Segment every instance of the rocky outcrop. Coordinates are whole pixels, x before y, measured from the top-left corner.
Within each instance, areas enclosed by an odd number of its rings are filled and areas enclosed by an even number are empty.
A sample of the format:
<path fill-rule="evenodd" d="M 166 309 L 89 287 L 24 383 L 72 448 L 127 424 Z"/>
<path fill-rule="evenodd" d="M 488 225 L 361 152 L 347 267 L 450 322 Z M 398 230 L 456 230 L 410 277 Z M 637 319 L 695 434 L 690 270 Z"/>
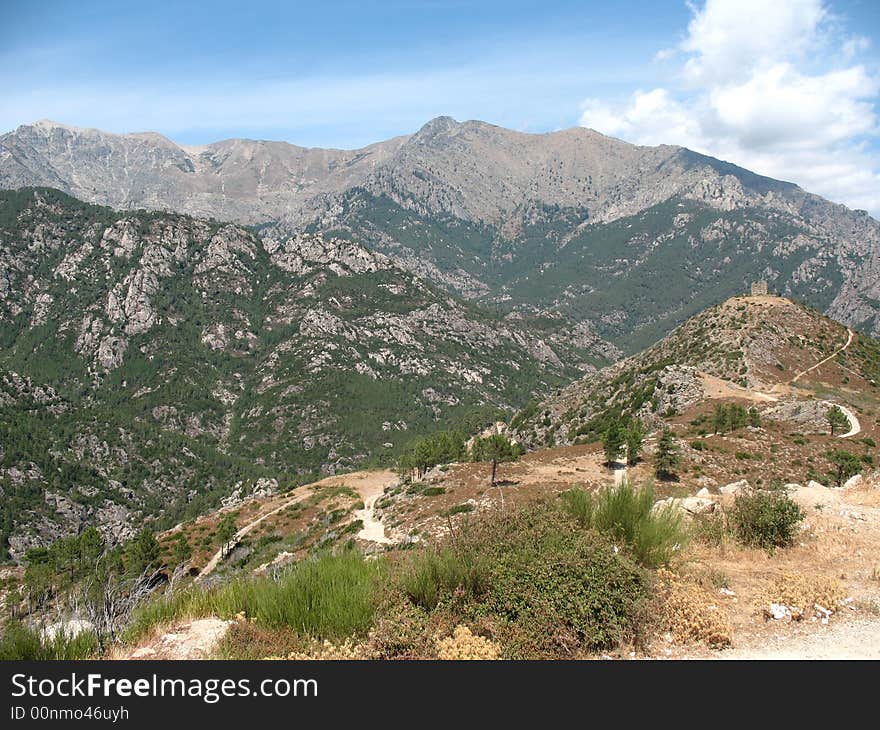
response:
<path fill-rule="evenodd" d="M 322 241 L 302 232 L 349 230 L 353 238 L 393 258 L 395 265 L 467 297 L 506 300 L 529 312 L 535 301 L 518 302 L 520 290 L 533 288 L 536 276 L 552 270 L 578 237 L 593 231 L 603 241 L 610 223 L 667 208 L 642 231 L 634 220 L 628 235 L 610 234 L 621 243 L 601 268 L 615 287 L 648 264 L 655 250 L 683 238 L 700 254 L 690 264 L 704 275 L 725 269 L 736 259 L 756 263 L 749 276 L 766 276 L 775 292 L 820 300 L 832 316 L 845 323 L 880 333 L 876 303 L 880 297 L 880 225 L 867 214 L 836 205 L 796 187 L 676 146 L 640 147 L 581 128 L 529 135 L 477 121 L 460 122 L 441 116 L 414 133 L 355 150 L 306 149 L 284 143 L 232 139 L 198 148 L 182 147 L 154 133 L 118 135 L 43 120 L 0 136 L 0 187 L 52 186 L 89 201 L 124 209 L 168 210 L 272 227 L 272 254 L 277 265 L 299 275 L 308 272 L 311 261 L 327 263 Z M 549 275 L 543 286 L 557 287 L 540 307 L 546 313 L 579 296 L 576 285 Z M 382 265 L 357 247 L 331 255 L 336 266 L 353 271 Z M 124 224 L 101 241 L 120 257 L 135 255 L 133 230 Z M 515 263 L 524 251 L 529 265 L 523 274 L 512 265 L 508 281 L 498 280 L 504 262 Z M 414 219 L 397 226 L 400 216 L 382 214 L 388 204 Z M 60 266 L 59 276 L 69 276 L 79 253 Z M 741 271 L 721 288 L 729 295 L 731 284 L 744 285 Z M 219 240 L 209 259 L 224 259 L 224 243 Z M 10 285 L 0 268 L 0 298 Z M 554 240 L 534 262 L 535 243 L 542 245 Z M 575 255 L 567 267 L 582 259 Z"/>
<path fill-rule="evenodd" d="M 16 524 L 0 520 L 0 540 L 18 560 L 28 548 L 94 523 L 113 544 L 154 518 L 176 519 L 195 502 L 207 507 L 248 497 L 235 486 L 347 470 L 380 453 L 387 454 L 455 413 L 475 408 L 511 408 L 590 368 L 602 340 L 560 317 L 537 328 L 521 317 L 506 318 L 466 303 L 397 267 L 392 259 L 351 241 L 315 234 L 263 239 L 242 227 L 167 214 L 118 213 L 81 204 L 56 191 L 0 192 L 0 269 L 11 283 L 0 305 L 3 359 L 25 364 L 21 374 L 0 372 L 0 404 L 4 409 L 3 426 L 37 435 L 24 443 L 15 438 L 15 459 L 1 475 L 27 487 L 27 508 L 14 507 Z M 60 397 L 47 383 L 63 383 Z"/>

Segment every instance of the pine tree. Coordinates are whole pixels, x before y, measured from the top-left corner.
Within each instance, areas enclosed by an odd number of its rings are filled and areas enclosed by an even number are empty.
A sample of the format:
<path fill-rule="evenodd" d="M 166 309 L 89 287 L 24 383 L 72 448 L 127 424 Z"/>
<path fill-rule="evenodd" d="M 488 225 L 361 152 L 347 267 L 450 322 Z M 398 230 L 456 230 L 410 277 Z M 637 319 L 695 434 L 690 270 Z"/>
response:
<path fill-rule="evenodd" d="M 136 576 L 153 569 L 159 566 L 160 547 L 153 532 L 147 528 L 142 528 L 128 545 L 126 552 L 126 566 L 128 574 Z"/>
<path fill-rule="evenodd" d="M 832 436 L 835 435 L 836 429 L 845 427 L 849 425 L 849 420 L 839 406 L 835 405 L 826 412 L 826 417 L 830 426 Z"/>
<path fill-rule="evenodd" d="M 494 434 L 484 439 L 480 438 L 476 439 L 473 448 L 473 455 L 474 461 L 491 461 L 492 465 L 490 483 L 491 488 L 496 486 L 497 467 L 499 463 L 513 461 L 518 458 L 521 452 L 519 447 L 504 436 L 499 434 Z"/>
<path fill-rule="evenodd" d="M 95 527 L 91 526 L 84 530 L 79 537 L 79 551 L 80 569 L 81 573 L 87 573 L 95 569 L 98 562 L 105 553 L 105 544 L 103 538 L 98 530 Z"/>
<path fill-rule="evenodd" d="M 191 547 L 185 535 L 181 532 L 179 533 L 174 545 L 173 552 L 174 561 L 178 565 L 183 564 L 190 560 L 192 553 Z"/>
<path fill-rule="evenodd" d="M 235 536 L 237 531 L 235 519 L 231 513 L 227 513 L 221 520 L 217 529 L 217 537 L 220 543 L 222 554 L 225 557 L 228 546 Z"/>
<path fill-rule="evenodd" d="M 615 463 L 626 440 L 626 435 L 621 425 L 619 420 L 616 419 L 611 422 L 602 435 L 602 440 L 605 456 L 606 464 L 610 467 Z"/>
<path fill-rule="evenodd" d="M 756 408 L 753 407 L 748 410 L 749 425 L 758 429 L 761 425 L 761 419 L 760 414 Z"/>
<path fill-rule="evenodd" d="M 626 432 L 627 466 L 634 466 L 638 463 L 639 457 L 643 443 L 644 435 L 644 426 L 640 419 L 633 419 L 628 426 Z"/>
<path fill-rule="evenodd" d="M 713 426 L 714 434 L 724 433 L 728 429 L 729 423 L 729 419 L 728 412 L 724 404 L 718 403 L 715 407 L 713 417 Z"/>
<path fill-rule="evenodd" d="M 855 454 L 842 450 L 833 450 L 828 453 L 829 461 L 837 468 L 836 481 L 837 487 L 842 487 L 846 480 L 858 473 L 861 465 L 859 458 Z"/>
<path fill-rule="evenodd" d="M 665 480 L 671 479 L 675 477 L 675 470 L 680 462 L 680 455 L 678 445 L 672 430 L 667 427 L 663 431 L 658 443 L 655 461 L 655 471 L 657 478 Z"/>

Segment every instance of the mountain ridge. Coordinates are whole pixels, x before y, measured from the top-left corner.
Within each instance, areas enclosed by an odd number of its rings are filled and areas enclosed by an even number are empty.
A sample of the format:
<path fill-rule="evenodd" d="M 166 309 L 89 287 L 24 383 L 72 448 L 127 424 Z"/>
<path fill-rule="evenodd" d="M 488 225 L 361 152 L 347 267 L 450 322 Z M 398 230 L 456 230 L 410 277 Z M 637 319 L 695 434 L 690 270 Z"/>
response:
<path fill-rule="evenodd" d="M 601 436 L 610 419 L 636 417 L 653 427 L 661 427 L 666 419 L 691 411 L 697 405 L 721 398 L 772 407 L 767 413 L 778 412 L 780 421 L 805 419 L 823 425 L 825 408 L 816 395 L 834 391 L 856 401 L 876 396 L 878 365 L 876 342 L 859 335 L 813 309 L 778 296 L 735 296 L 689 319 L 651 347 L 574 382 L 542 402 L 533 402 L 511 422 L 519 439 L 533 449 L 583 443 Z"/>
<path fill-rule="evenodd" d="M 467 418 L 485 419 L 523 404 L 532 390 L 546 391 L 601 363 L 604 343 L 587 330 L 573 331 L 564 320 L 508 319 L 457 298 L 395 266 L 392 260 L 352 242 L 306 233 L 283 238 L 264 238 L 238 225 L 157 212 L 119 212 L 81 202 L 51 188 L 0 192 L 0 491 L 0 540 L 9 539 L 17 556 L 39 537 L 77 529 L 83 520 L 97 521 L 108 534 L 125 535 L 134 519 L 177 518 L 227 496 L 237 481 L 250 486 L 265 478 L 287 485 L 311 475 L 349 470 L 361 464 L 388 462 L 418 435 Z"/>
<path fill-rule="evenodd" d="M 149 132 L 118 136 L 44 121 L 0 136 L 0 188 L 47 184 L 87 201 L 125 210 L 147 208 L 258 226 L 262 234 L 282 238 L 305 231 L 347 238 L 391 257 L 398 266 L 453 293 L 518 315 L 563 316 L 601 331 L 603 338 L 632 353 L 707 306 L 747 288 L 750 282 L 762 278 L 776 292 L 808 301 L 849 325 L 880 334 L 880 224 L 865 213 L 823 200 L 791 183 L 772 180 L 731 164 L 676 146 L 638 147 L 582 127 L 535 135 L 480 122 L 437 117 L 415 132 L 355 150 L 325 150 L 267 141 L 228 140 L 201 147 L 185 147 Z"/>

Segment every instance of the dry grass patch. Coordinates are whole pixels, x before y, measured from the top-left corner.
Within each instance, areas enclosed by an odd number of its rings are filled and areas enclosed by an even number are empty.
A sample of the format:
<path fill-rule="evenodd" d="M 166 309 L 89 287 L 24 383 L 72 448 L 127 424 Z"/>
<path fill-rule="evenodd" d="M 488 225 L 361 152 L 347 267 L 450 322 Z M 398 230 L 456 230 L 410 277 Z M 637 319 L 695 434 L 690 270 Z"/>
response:
<path fill-rule="evenodd" d="M 686 644 L 700 644 L 715 648 L 723 648 L 731 644 L 733 630 L 726 608 L 721 605 L 717 594 L 698 584 L 666 569 L 660 569 L 658 573 L 657 596 L 660 606 L 661 625 L 662 629 L 670 632 L 677 643 Z"/>
<path fill-rule="evenodd" d="M 832 612 L 839 608 L 845 595 L 842 585 L 837 579 L 821 575 L 797 573 L 785 573 L 774 580 L 762 597 L 761 604 L 762 610 L 772 602 L 789 607 L 795 615 L 812 615 L 816 605 Z"/>
<path fill-rule="evenodd" d="M 501 650 L 499 645 L 484 637 L 473 634 L 467 626 L 459 625 L 454 630 L 452 636 L 440 639 L 436 643 L 437 655 L 440 660 L 496 660 L 500 658 Z"/>

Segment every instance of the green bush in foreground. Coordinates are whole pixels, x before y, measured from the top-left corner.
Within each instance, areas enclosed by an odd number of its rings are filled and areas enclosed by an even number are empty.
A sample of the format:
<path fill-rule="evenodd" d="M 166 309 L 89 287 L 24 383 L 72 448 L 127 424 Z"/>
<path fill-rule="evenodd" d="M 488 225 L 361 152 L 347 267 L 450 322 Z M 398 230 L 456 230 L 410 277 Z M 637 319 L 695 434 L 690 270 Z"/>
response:
<path fill-rule="evenodd" d="M 155 599 L 136 610 L 126 638 L 132 642 L 155 626 L 184 617 L 201 617 L 213 615 L 228 619 L 241 612 L 266 628 L 289 628 L 304 636 L 318 638 L 339 638 L 366 633 L 372 623 L 376 608 L 376 596 L 383 568 L 381 561 L 367 561 L 356 551 L 346 551 L 337 555 L 327 553 L 299 562 L 283 573 L 277 581 L 267 577 L 256 578 L 246 577 L 234 579 L 216 587 L 205 589 L 195 586 L 166 598 Z"/>
<path fill-rule="evenodd" d="M 798 525 L 803 520 L 805 515 L 797 503 L 782 490 L 756 490 L 748 493 L 737 495 L 732 509 L 729 514 L 729 523 L 734 536 L 745 545 L 767 549 L 790 546 L 794 541 Z"/>
<path fill-rule="evenodd" d="M 437 607 L 443 597 L 451 595 L 457 591 L 472 597 L 478 596 L 485 591 L 489 572 L 479 556 L 446 548 L 438 551 L 428 550 L 416 554 L 412 559 L 410 569 L 402 578 L 402 584 L 405 592 L 412 602 L 424 609 L 430 611 Z"/>
<path fill-rule="evenodd" d="M 572 529 L 571 519 L 555 506 L 545 505 L 471 520 L 450 536 L 440 551 L 415 554 L 403 568 L 402 588 L 411 601 L 441 622 L 491 625 L 508 658 L 540 658 L 574 656 L 584 652 L 599 651 L 640 637 L 645 619 L 644 608 L 648 590 L 644 571 L 595 531 Z"/>
<path fill-rule="evenodd" d="M 669 506 L 655 510 L 655 497 L 652 484 L 648 484 L 638 490 L 626 480 L 619 485 L 604 489 L 595 495 L 581 488 L 575 488 L 562 494 L 564 510 L 578 521 L 582 527 L 594 529 L 615 539 L 622 540 L 638 562 L 647 567 L 657 567 L 667 564 L 676 550 L 687 542 L 687 534 L 680 512 Z"/>
<path fill-rule="evenodd" d="M 28 627 L 16 620 L 8 620 L 4 626 L 0 640 L 0 661 L 17 660 L 75 660 L 84 659 L 96 654 L 98 647 L 97 640 L 93 633 L 83 632 L 72 637 L 60 631 L 52 638 L 43 637 L 38 629 Z"/>

